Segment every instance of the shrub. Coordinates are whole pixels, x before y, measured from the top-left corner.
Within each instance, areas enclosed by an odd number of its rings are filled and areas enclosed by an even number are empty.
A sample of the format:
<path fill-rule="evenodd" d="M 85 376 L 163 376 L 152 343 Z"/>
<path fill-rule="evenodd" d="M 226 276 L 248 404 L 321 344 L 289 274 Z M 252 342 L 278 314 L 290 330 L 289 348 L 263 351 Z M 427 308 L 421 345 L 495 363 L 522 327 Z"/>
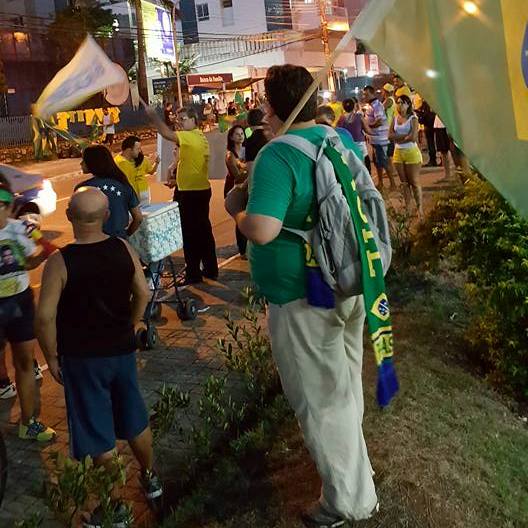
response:
<path fill-rule="evenodd" d="M 113 510 L 112 497 L 112 490 L 117 485 L 125 485 L 126 475 L 122 460 L 116 453 L 111 464 L 107 466 L 95 466 L 91 458 L 87 457 L 81 461 L 77 461 L 58 453 L 52 453 L 51 459 L 53 463 L 50 482 L 47 487 L 47 501 L 49 506 L 67 526 L 74 526 L 77 514 L 96 498 L 102 509 L 103 513 L 103 521 L 105 528 L 112 526 L 112 514 Z M 129 514 L 131 520 L 131 510 Z"/>
<path fill-rule="evenodd" d="M 468 340 L 484 366 L 499 381 L 507 383 L 512 389 L 528 398 L 528 222 L 518 215 L 490 184 L 476 178 L 471 178 L 463 189 L 439 200 L 421 234 L 423 243 L 425 230 L 430 229 L 430 244 L 442 256 L 449 256 L 457 269 L 465 272 L 467 276 L 466 291 L 474 309 L 474 317 L 467 334 Z"/>

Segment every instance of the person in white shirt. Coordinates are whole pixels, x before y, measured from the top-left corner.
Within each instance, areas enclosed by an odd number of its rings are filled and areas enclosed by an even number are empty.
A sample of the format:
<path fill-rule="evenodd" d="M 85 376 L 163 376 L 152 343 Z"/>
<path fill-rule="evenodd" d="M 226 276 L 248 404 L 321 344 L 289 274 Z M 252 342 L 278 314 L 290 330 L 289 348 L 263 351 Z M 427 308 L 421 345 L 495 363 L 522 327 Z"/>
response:
<path fill-rule="evenodd" d="M 105 138 L 104 143 L 112 146 L 114 141 L 115 131 L 115 124 L 113 116 L 106 107 L 103 110 L 103 130 L 105 134 Z"/>

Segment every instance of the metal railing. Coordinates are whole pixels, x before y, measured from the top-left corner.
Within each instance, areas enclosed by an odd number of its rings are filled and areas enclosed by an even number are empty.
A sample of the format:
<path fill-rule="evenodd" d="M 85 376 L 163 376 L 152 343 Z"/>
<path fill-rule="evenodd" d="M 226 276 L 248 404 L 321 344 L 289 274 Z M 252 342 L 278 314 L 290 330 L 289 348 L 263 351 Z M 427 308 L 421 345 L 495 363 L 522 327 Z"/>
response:
<path fill-rule="evenodd" d="M 223 39 L 216 41 L 206 41 L 190 44 L 186 44 L 182 47 L 181 54 L 181 59 L 199 57 L 198 67 L 211 61 L 233 59 L 247 55 L 273 50 L 278 46 L 292 40 L 303 37 L 297 32 L 269 32 L 260 34 L 246 35 Z"/>
<path fill-rule="evenodd" d="M 32 117 L 26 114 L 25 116 L 16 116 L 0 117 L 0 148 L 5 147 L 20 147 L 32 144 L 33 140 Z M 149 121 L 142 106 L 136 111 L 129 107 L 122 108 L 120 116 L 120 121 L 116 126 L 117 132 L 123 131 L 129 129 L 145 127 L 149 125 Z M 74 123 L 69 125 L 69 131 L 73 134 L 80 137 L 85 137 L 89 135 L 90 129 L 83 123 Z"/>
<path fill-rule="evenodd" d="M 0 147 L 14 147 L 27 145 L 32 142 L 32 125 L 31 116 L 28 115 L 24 116 L 16 116 L 0 117 Z"/>

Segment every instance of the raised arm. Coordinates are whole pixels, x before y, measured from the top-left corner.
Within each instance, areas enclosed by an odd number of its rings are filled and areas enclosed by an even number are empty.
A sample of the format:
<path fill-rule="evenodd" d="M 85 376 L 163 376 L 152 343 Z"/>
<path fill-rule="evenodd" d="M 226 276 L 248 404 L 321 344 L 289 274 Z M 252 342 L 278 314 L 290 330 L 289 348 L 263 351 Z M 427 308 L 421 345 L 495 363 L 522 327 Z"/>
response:
<path fill-rule="evenodd" d="M 145 110 L 150 119 L 162 137 L 170 141 L 176 143 L 179 147 L 179 141 L 176 133 L 167 126 L 165 122 L 160 118 L 156 109 L 150 106 L 145 106 Z"/>

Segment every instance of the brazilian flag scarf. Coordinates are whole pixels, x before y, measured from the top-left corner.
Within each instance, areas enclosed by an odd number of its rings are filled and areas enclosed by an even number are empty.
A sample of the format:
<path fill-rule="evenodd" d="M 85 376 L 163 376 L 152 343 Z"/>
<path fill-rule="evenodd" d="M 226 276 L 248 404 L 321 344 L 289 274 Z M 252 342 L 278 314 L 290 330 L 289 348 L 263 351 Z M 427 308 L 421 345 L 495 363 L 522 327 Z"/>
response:
<path fill-rule="evenodd" d="M 387 406 L 398 391 L 399 386 L 393 362 L 393 339 L 390 312 L 388 300 L 385 290 L 385 283 L 381 260 L 375 241 L 369 226 L 368 219 L 361 209 L 361 201 L 349 168 L 338 151 L 328 144 L 324 152 L 333 165 L 337 179 L 341 186 L 348 203 L 355 229 L 361 257 L 363 295 L 365 304 L 367 323 L 374 350 L 378 373 L 377 390 L 377 401 L 381 408 Z"/>

